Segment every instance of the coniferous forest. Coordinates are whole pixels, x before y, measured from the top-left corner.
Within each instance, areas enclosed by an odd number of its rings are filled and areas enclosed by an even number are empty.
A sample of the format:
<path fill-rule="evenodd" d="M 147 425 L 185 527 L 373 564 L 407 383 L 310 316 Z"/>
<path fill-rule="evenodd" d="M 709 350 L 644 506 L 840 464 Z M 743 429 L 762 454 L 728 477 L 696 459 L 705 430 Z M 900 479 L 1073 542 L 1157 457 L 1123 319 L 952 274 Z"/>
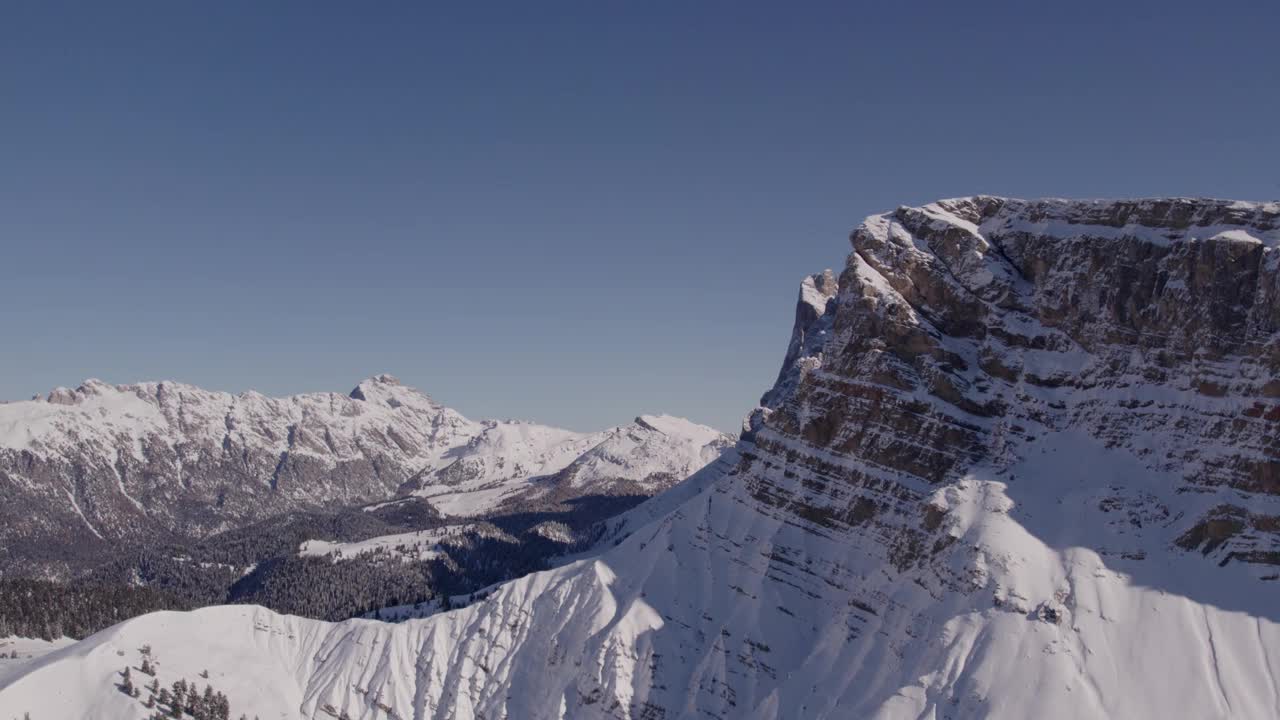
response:
<path fill-rule="evenodd" d="M 74 581 L 15 577 L 0 578 L 0 637 L 81 638 L 129 618 L 157 610 L 188 610 L 213 604 L 251 603 L 286 613 L 333 621 L 377 613 L 380 609 L 399 606 L 452 606 L 451 598 L 546 567 L 554 557 L 572 552 L 595 539 L 599 522 L 644 500 L 640 495 L 595 496 L 568 506 L 550 503 L 475 521 L 452 520 L 421 511 L 367 512 L 355 507 L 330 514 L 300 514 L 231 531 L 189 544 L 170 542 L 126 548 L 102 563 L 73 574 Z M 394 546 L 352 557 L 301 557 L 297 550 L 306 540 L 352 541 L 421 530 L 441 530 L 440 552 L 421 559 Z"/>

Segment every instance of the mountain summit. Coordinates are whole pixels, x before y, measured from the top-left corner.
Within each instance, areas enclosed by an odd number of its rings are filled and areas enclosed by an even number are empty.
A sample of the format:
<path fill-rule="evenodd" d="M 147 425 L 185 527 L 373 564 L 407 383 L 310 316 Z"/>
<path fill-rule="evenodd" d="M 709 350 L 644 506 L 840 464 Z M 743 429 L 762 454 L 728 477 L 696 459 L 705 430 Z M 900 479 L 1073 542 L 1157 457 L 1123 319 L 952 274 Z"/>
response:
<path fill-rule="evenodd" d="M 853 251 L 839 277 L 807 280 L 783 373 L 747 424 L 732 465 L 716 464 L 629 513 L 616 545 L 574 563 L 509 582 L 472 607 L 397 626 L 359 620 L 332 625 L 240 606 L 140 617 L 52 655 L 0 691 L 0 706 L 36 716 L 126 718 L 140 714 L 139 701 L 117 691 L 117 673 L 145 644 L 159 661 L 162 685 L 206 667 L 237 713 L 310 718 L 1134 718 L 1280 716 L 1280 238 L 1280 204 L 1209 200 L 1027 201 L 982 196 L 908 207 L 868 218 L 852 235 Z"/>

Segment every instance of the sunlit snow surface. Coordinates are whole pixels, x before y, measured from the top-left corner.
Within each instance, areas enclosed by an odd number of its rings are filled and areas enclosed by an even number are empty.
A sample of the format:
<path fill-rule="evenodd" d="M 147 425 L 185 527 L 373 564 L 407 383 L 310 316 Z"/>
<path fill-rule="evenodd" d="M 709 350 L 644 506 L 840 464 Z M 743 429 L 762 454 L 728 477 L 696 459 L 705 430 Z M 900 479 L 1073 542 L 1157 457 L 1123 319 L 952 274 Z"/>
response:
<path fill-rule="evenodd" d="M 74 640 L 65 637 L 52 641 L 39 639 L 16 637 L 0 638 L 0 685 L 8 679 L 21 673 L 29 663 L 54 651 L 74 644 Z"/>
<path fill-rule="evenodd" d="M 347 542 L 320 540 L 307 540 L 300 546 L 298 555 L 304 557 L 331 557 L 335 560 L 352 558 L 376 553 L 389 555 L 405 561 L 432 559 L 440 554 L 440 541 L 451 534 L 463 532 L 473 527 L 467 524 L 419 531 L 379 536 L 359 541 Z"/>

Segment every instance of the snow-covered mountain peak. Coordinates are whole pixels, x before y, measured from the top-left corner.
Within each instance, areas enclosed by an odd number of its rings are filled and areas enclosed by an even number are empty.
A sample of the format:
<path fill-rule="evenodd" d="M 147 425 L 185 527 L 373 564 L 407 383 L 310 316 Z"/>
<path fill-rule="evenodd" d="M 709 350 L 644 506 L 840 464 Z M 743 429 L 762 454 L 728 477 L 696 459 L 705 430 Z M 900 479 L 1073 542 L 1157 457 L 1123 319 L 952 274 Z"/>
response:
<path fill-rule="evenodd" d="M 677 416 L 662 414 L 658 415 L 643 415 L 635 417 L 635 423 L 641 427 L 649 429 L 668 435 L 701 439 L 704 444 L 713 442 L 723 437 L 722 433 L 714 429 Z"/>
<path fill-rule="evenodd" d="M 89 380 L 73 390 L 63 387 L 54 388 L 46 398 L 0 404 L 0 449 L 36 452 L 47 450 L 54 452 L 75 443 L 109 443 L 118 438 L 132 447 L 143 435 L 162 431 L 167 422 L 158 407 L 137 394 L 94 380 Z"/>
<path fill-rule="evenodd" d="M 131 718 L 135 707 L 112 686 L 119 653 L 149 641 L 184 673 L 192 647 L 213 644 L 209 668 L 242 694 L 238 708 L 312 718 L 749 718 L 1065 718 L 1279 717 L 1280 681 L 1280 343 L 1280 250 L 1269 239 L 1276 226 L 1276 204 L 1194 200 L 1026 201 L 978 196 L 875 215 L 853 233 L 853 252 L 825 304 L 803 285 L 785 366 L 732 454 L 607 527 L 599 554 L 501 585 L 476 605 L 406 624 L 318 623 L 245 608 L 135 620 L 49 657 L 35 670 L 0 689 L 0 702 L 69 717 Z M 582 463 L 612 464 L 661 434 L 646 417 L 601 439 L 557 477 L 563 487 Z M 248 647 L 252 666 L 234 657 Z"/>
<path fill-rule="evenodd" d="M 805 277 L 801 282 L 800 301 L 812 309 L 815 314 L 820 316 L 825 313 L 828 301 L 838 293 L 838 282 L 834 272 L 828 268 L 821 273 L 813 274 Z"/>
<path fill-rule="evenodd" d="M 423 479 L 414 493 L 427 498 L 448 514 L 473 515 L 497 502 L 560 502 L 572 497 L 598 493 L 648 495 L 674 484 L 716 459 L 732 442 L 717 430 L 671 415 L 640 416 L 632 423 L 593 433 L 581 433 L 522 422 L 493 423 L 466 444 L 450 453 L 451 464 Z M 494 484 L 501 477 L 512 478 L 512 482 Z"/>
<path fill-rule="evenodd" d="M 12 522 L 0 516 L 0 566 L 19 561 L 20 552 L 4 548 L 5 537 L 30 539 L 81 531 L 90 545 L 165 532 L 199 536 L 284 512 L 374 502 L 417 491 L 443 511 L 471 515 L 493 512 L 503 503 L 520 501 L 534 482 L 557 474 L 599 443 L 611 432 L 583 433 L 522 421 L 473 421 L 386 374 L 361 381 L 350 394 L 319 392 L 272 398 L 254 391 L 231 394 L 171 381 L 115 385 L 89 379 L 75 389 L 56 388 L 47 399 L 0 404 L 0 489 Z M 611 478 L 589 471 L 581 487 L 558 496 L 565 501 L 588 490 L 599 491 L 654 492 L 714 459 L 712 455 L 690 468 L 686 444 L 708 447 L 716 431 L 669 419 L 672 435 L 653 441 L 657 458 Z M 653 480 L 641 490 L 632 484 L 644 477 Z"/>
<path fill-rule="evenodd" d="M 426 415 L 443 414 L 459 422 L 465 421 L 464 417 L 454 409 L 445 407 L 427 394 L 415 388 L 403 384 L 393 376 L 386 374 L 379 374 L 361 382 L 347 395 L 352 399 L 397 410 L 420 413 Z"/>

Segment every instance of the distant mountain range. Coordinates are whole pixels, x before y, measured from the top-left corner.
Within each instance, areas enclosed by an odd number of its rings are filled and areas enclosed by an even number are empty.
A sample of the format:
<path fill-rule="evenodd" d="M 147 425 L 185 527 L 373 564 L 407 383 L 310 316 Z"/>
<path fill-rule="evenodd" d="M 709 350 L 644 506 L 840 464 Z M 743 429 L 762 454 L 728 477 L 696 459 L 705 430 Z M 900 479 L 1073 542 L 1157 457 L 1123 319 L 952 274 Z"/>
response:
<path fill-rule="evenodd" d="M 289 513 L 422 498 L 441 515 L 475 517 L 498 511 L 568 503 L 588 495 L 652 495 L 711 461 L 732 442 L 716 430 L 669 416 L 641 416 L 630 424 L 588 434 L 520 421 L 474 421 L 383 374 L 359 383 L 349 394 L 315 393 L 273 399 L 252 391 L 235 395 L 169 381 L 116 386 L 89 379 L 74 390 L 60 388 L 30 401 L 0 404 L 0 576 L 19 574 L 63 577 L 125 544 L 200 539 Z"/>

